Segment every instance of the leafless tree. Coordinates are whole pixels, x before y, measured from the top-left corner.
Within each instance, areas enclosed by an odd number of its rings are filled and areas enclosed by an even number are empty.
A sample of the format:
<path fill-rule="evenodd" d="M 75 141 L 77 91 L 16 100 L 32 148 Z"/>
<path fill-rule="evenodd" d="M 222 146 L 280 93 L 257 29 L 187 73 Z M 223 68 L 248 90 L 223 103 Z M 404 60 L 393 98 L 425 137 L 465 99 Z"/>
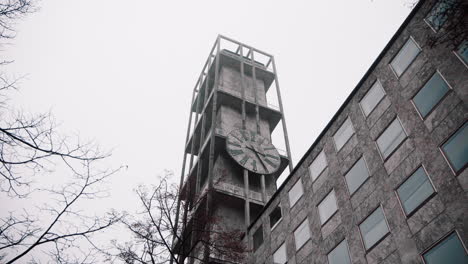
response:
<path fill-rule="evenodd" d="M 168 263 L 169 258 L 173 258 L 175 263 L 182 263 L 188 258 L 197 259 L 203 262 L 203 257 L 197 253 L 207 247 L 210 253 L 228 263 L 241 263 L 247 250 L 241 238 L 243 232 L 236 230 L 231 230 L 220 225 L 223 221 L 219 218 L 205 214 L 204 210 L 193 210 L 194 214 L 190 216 L 190 223 L 179 222 L 177 232 L 173 234 L 175 224 L 174 222 L 178 197 L 178 189 L 176 185 L 168 183 L 173 173 L 167 173 L 158 180 L 158 184 L 149 188 L 145 186 L 139 186 L 135 191 L 140 201 L 141 209 L 137 214 L 129 214 L 122 221 L 123 225 L 132 233 L 132 239 L 127 242 L 112 241 L 116 251 L 108 256 L 111 261 L 117 260 L 128 264 L 139 263 Z M 204 202 L 200 200 L 198 204 L 192 204 L 195 209 Z"/>
<path fill-rule="evenodd" d="M 93 240 L 94 235 L 113 225 L 121 219 L 120 215 L 112 211 L 100 214 L 87 213 L 83 205 L 86 201 L 98 199 L 106 196 L 105 181 L 120 169 L 108 169 L 104 163 L 111 153 L 102 153 L 94 142 L 82 143 L 77 136 L 72 137 L 62 135 L 51 113 L 39 114 L 27 114 L 13 106 L 10 100 L 10 93 L 17 89 L 18 79 L 7 79 L 4 69 L 11 61 L 0 61 L 0 205 L 0 262 L 4 263 L 25 262 L 27 258 L 32 264 L 49 258 L 56 263 L 95 263 L 99 248 Z M 15 37 L 15 23 L 26 15 L 36 10 L 33 0 L 1 0 L 0 5 L 0 44 Z M 84 241 L 88 246 L 84 247 Z"/>

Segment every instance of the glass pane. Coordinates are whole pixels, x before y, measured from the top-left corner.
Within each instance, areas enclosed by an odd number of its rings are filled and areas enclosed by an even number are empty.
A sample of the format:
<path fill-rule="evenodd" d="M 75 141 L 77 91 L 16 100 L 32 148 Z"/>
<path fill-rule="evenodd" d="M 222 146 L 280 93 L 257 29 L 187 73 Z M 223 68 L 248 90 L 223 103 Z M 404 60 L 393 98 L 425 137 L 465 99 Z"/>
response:
<path fill-rule="evenodd" d="M 426 117 L 427 115 L 432 109 L 442 98 L 449 90 L 448 85 L 437 71 L 431 78 L 415 96 L 413 100 L 416 106 L 422 117 Z"/>
<path fill-rule="evenodd" d="M 303 189 L 301 181 L 301 179 L 299 179 L 289 192 L 289 196 L 290 204 L 291 207 L 297 202 L 302 195 L 303 193 Z"/>
<path fill-rule="evenodd" d="M 410 176 L 398 189 L 397 192 L 401 201 L 406 214 L 410 213 L 430 196 L 430 195 L 435 192 L 423 168 L 421 166 L 417 171 Z"/>
<path fill-rule="evenodd" d="M 376 81 L 371 88 L 360 102 L 362 108 L 365 115 L 367 117 L 370 113 L 377 105 L 383 97 L 384 97 L 385 93 L 382 86 L 379 81 Z"/>
<path fill-rule="evenodd" d="M 253 236 L 254 251 L 255 250 L 256 250 L 262 245 L 263 241 L 263 233 L 262 226 L 260 226 L 256 231 Z"/>
<path fill-rule="evenodd" d="M 380 206 L 379 208 L 372 213 L 360 226 L 361 233 L 363 238 L 366 249 L 368 249 L 376 243 L 380 239 L 389 232 L 388 227 L 385 221 L 383 212 Z"/>
<path fill-rule="evenodd" d="M 273 255 L 273 263 L 276 264 L 282 264 L 286 263 L 287 260 L 286 249 L 284 242 L 280 247 L 280 248 L 277 249 Z"/>
<path fill-rule="evenodd" d="M 429 251 L 423 255 L 424 259 L 427 264 L 443 264 L 447 263 L 454 264 L 464 264 L 468 263 L 468 256 L 463 246 L 456 233 L 453 233 L 445 239 Z"/>
<path fill-rule="evenodd" d="M 326 158 L 323 149 L 320 153 L 311 164 L 309 167 L 310 172 L 313 180 L 314 180 L 320 175 L 322 171 L 326 168 L 327 164 Z"/>
<path fill-rule="evenodd" d="M 353 134 L 355 132 L 354 131 L 350 118 L 347 118 L 347 119 L 343 124 L 338 130 L 333 137 L 334 139 L 337 150 L 340 150 L 343 146 Z"/>
<path fill-rule="evenodd" d="M 447 11 L 450 7 L 450 6 L 454 4 L 455 1 L 447 0 L 443 0 L 436 4 L 428 15 L 427 20 L 435 30 L 439 30 L 446 21 L 449 15 Z"/>
<path fill-rule="evenodd" d="M 406 137 L 406 135 L 398 119 L 395 119 L 377 140 L 377 144 L 381 152 L 383 157 L 386 158 L 393 152 Z"/>
<path fill-rule="evenodd" d="M 282 216 L 281 212 L 281 208 L 280 207 L 276 207 L 274 211 L 270 214 L 270 227 L 272 227 L 280 220 Z"/>
<path fill-rule="evenodd" d="M 458 130 L 442 147 L 444 152 L 446 156 L 449 160 L 453 168 L 456 172 L 460 171 L 466 164 L 468 161 L 468 123 L 465 123 L 463 127 Z"/>
<path fill-rule="evenodd" d="M 410 38 L 401 49 L 392 61 L 391 65 L 398 77 L 399 76 L 400 76 L 412 62 L 415 58 L 420 52 L 420 50 L 411 38 Z"/>
<path fill-rule="evenodd" d="M 310 239 L 310 232 L 308 220 L 306 219 L 296 230 L 294 233 L 295 238 L 296 250 L 300 249 L 305 242 Z"/>
<path fill-rule="evenodd" d="M 334 190 L 327 195 L 327 196 L 318 206 L 320 218 L 322 224 L 326 222 L 337 210 L 337 207 L 335 194 Z"/>
<path fill-rule="evenodd" d="M 351 264 L 351 260 L 350 260 L 348 248 L 346 240 L 344 240 L 334 249 L 328 254 L 328 260 L 329 264 Z"/>
<path fill-rule="evenodd" d="M 352 194 L 363 184 L 363 183 L 369 176 L 368 170 L 364 160 L 362 157 L 350 170 L 345 176 L 346 181 L 351 195 Z"/>
<path fill-rule="evenodd" d="M 460 46 L 457 51 L 457 52 L 464 61 L 464 62 L 468 64 L 468 41 L 465 40 Z"/>

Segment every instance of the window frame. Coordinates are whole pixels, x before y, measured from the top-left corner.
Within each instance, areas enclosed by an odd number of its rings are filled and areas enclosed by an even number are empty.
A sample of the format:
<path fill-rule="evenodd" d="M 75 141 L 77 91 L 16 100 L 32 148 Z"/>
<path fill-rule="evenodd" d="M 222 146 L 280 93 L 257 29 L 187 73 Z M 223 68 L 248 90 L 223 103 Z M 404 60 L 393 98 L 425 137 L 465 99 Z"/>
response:
<path fill-rule="evenodd" d="M 337 153 L 342 149 L 345 147 L 345 146 L 351 139 L 356 133 L 356 131 L 354 127 L 354 125 L 349 115 L 348 115 L 340 125 L 337 130 L 336 130 L 332 136 L 332 140 L 333 142 Z M 346 122 L 348 120 L 350 121 L 353 132 L 349 137 L 343 144 L 339 150 L 337 147 L 335 137 L 336 133 L 341 129 Z"/>
<path fill-rule="evenodd" d="M 421 164 L 418 166 L 401 181 L 394 189 L 395 195 L 396 195 L 402 211 L 406 219 L 410 218 L 412 216 L 421 208 L 434 197 L 438 194 L 438 192 L 434 185 L 434 184 L 425 167 L 423 164 Z M 420 169 L 421 167 L 424 171 L 434 191 L 434 192 L 423 201 L 409 213 L 407 214 L 403 206 L 403 203 L 400 198 L 397 191 L 416 171 Z"/>
<path fill-rule="evenodd" d="M 428 18 L 433 11 L 437 6 L 437 5 L 441 4 L 441 1 L 435 1 L 431 8 L 426 14 L 423 20 L 425 21 L 427 25 L 431 28 L 434 33 L 438 33 L 443 27 L 446 22 L 447 22 L 448 18 L 442 23 L 439 29 L 436 29 L 428 20 Z"/>
<path fill-rule="evenodd" d="M 464 120 L 466 121 L 464 122 L 459 126 L 443 140 L 441 144 L 439 144 L 439 147 L 438 147 L 443 157 L 444 158 L 453 174 L 456 176 L 460 175 L 468 166 L 468 161 L 459 171 L 455 171 L 452 164 L 448 158 L 447 157 L 443 149 L 443 145 L 463 127 L 463 126 L 468 125 L 468 120 Z"/>
<path fill-rule="evenodd" d="M 400 148 L 402 144 L 404 144 L 409 137 L 409 135 L 405 129 L 398 115 L 395 115 L 395 119 L 394 117 L 387 125 L 378 135 L 374 141 L 374 142 L 382 159 L 384 163 Z M 403 131 L 406 136 L 395 148 L 392 152 L 389 153 L 387 157 L 384 158 L 384 157 L 377 142 L 377 141 L 390 126 L 395 120 L 398 120 Z"/>
<path fill-rule="evenodd" d="M 311 163 L 309 164 L 308 169 L 312 182 L 313 183 L 319 179 L 320 177 L 328 167 L 328 161 L 324 151 L 324 149 L 322 149 L 315 157 Z M 323 153 L 325 160 L 326 164 L 324 168 L 322 169 L 316 177 L 315 180 L 311 172 L 310 168 L 312 164 L 316 161 L 320 154 L 321 154 Z"/>
<path fill-rule="evenodd" d="M 405 73 L 408 69 L 414 62 L 419 56 L 422 52 L 423 51 L 421 47 L 416 41 L 413 36 L 410 35 L 399 48 L 395 55 L 391 58 L 388 64 L 391 69 L 391 70 L 397 78 L 399 80 Z M 411 40 L 416 46 L 419 50 L 419 52 L 408 65 L 401 73 L 400 75 L 397 74 L 395 70 L 391 64 L 394 59 L 399 55 L 402 49 L 411 38 Z"/>
<path fill-rule="evenodd" d="M 270 225 L 270 230 L 274 230 L 279 224 L 282 220 L 283 216 L 283 214 L 280 204 L 278 204 L 273 211 L 271 211 L 269 215 Z M 279 208 L 281 215 L 281 216 L 276 223 L 272 226 L 271 225 L 271 214 L 278 208 Z"/>
<path fill-rule="evenodd" d="M 373 249 L 388 236 L 391 234 L 391 230 L 389 225 L 387 219 L 385 212 L 381 203 L 379 203 L 379 205 L 372 210 L 371 209 L 370 213 L 365 216 L 357 225 L 359 232 L 361 240 L 363 247 L 365 250 L 366 254 L 370 252 Z M 388 230 L 386 234 L 384 235 L 379 239 L 371 246 L 367 249 L 366 247 L 360 226 L 365 220 L 377 210 L 379 209 L 380 207 L 383 213 L 384 219 Z"/>
<path fill-rule="evenodd" d="M 456 46 L 456 47 L 453 51 L 453 52 L 457 58 L 461 61 L 464 66 L 468 68 L 468 62 L 465 62 L 464 60 L 458 52 L 458 50 L 466 41 L 467 43 L 467 47 L 468 45 L 468 40 L 465 40 L 463 41 Z"/>
<path fill-rule="evenodd" d="M 348 256 L 351 264 L 352 263 L 353 263 L 350 252 L 348 243 L 346 237 L 339 242 L 330 250 L 326 253 L 327 258 L 327 262 L 328 264 L 330 263 L 329 260 L 328 255 L 334 250 L 342 243 L 345 242 L 348 252 Z"/>
<path fill-rule="evenodd" d="M 453 88 L 452 87 L 438 69 L 436 69 L 425 81 L 421 87 L 413 94 L 410 100 L 415 109 L 418 114 L 419 117 L 424 121 L 428 118 L 431 113 L 438 107 L 447 96 L 453 92 Z M 438 74 L 447 85 L 448 86 L 448 90 L 444 95 L 431 109 L 426 115 L 427 116 L 423 117 L 416 105 L 414 101 L 414 99 L 419 92 L 424 88 L 436 73 Z"/>
<path fill-rule="evenodd" d="M 434 242 L 426 249 L 424 250 L 419 254 L 422 261 L 422 263 L 427 264 L 427 263 L 424 258 L 424 254 L 428 253 L 429 251 L 433 249 L 439 244 L 447 238 L 454 233 L 455 233 L 459 240 L 461 244 L 464 249 L 466 254 L 468 254 L 468 249 L 461 238 L 460 234 L 459 234 L 458 230 L 454 229 L 451 230 L 440 238 L 438 239 Z"/>
<path fill-rule="evenodd" d="M 307 216 L 302 220 L 299 225 L 297 225 L 293 232 L 294 240 L 294 241 L 296 252 L 300 250 L 305 246 L 310 239 L 311 241 L 311 234 L 310 223 Z M 309 232 L 309 238 L 303 242 L 303 244 L 298 247 L 296 239 L 296 232 L 302 224 L 304 224 L 307 220 L 307 225 Z"/>
<path fill-rule="evenodd" d="M 272 258 L 273 263 L 275 263 L 274 260 L 274 256 L 277 251 L 283 246 L 285 247 L 285 251 L 286 261 L 284 264 L 286 264 L 288 262 L 287 247 L 286 249 L 287 244 L 286 246 L 286 241 L 283 241 L 283 243 L 273 251 Z"/>
<path fill-rule="evenodd" d="M 346 188 L 350 197 L 351 198 L 352 198 L 354 194 L 358 192 L 360 189 L 372 176 L 370 172 L 370 170 L 366 160 L 363 154 L 361 154 L 356 160 L 347 170 L 343 175 L 343 178 L 345 182 Z M 361 159 L 363 159 L 367 170 L 368 172 L 368 176 L 356 189 L 353 193 L 350 192 L 347 180 L 346 181 L 346 176 L 351 170 Z"/>
<path fill-rule="evenodd" d="M 358 102 L 360 108 L 366 120 L 374 111 L 384 99 L 387 95 L 387 94 L 382 84 L 378 78 L 371 84 L 371 86 L 370 87 Z M 384 93 L 382 97 L 383 98 L 380 98 L 373 109 L 366 115 L 362 106 L 361 103 L 367 95 L 372 88 L 374 88 L 375 83 L 379 83 Z"/>
<path fill-rule="evenodd" d="M 302 178 L 300 176 L 299 178 L 293 185 L 290 189 L 289 188 L 288 195 L 289 205 L 290 209 L 292 209 L 304 195 L 304 187 L 302 182 Z M 291 202 L 290 196 L 289 194 L 292 189 L 293 189 L 299 182 L 300 181 L 302 193 L 291 205 Z"/>
<path fill-rule="evenodd" d="M 336 196 L 336 193 L 333 187 L 316 205 L 320 222 L 321 223 L 321 227 L 325 226 L 334 216 L 338 213 L 339 209 Z M 321 215 L 319 207 L 320 205 L 331 193 L 334 193 L 336 210 L 323 222 L 322 221 Z"/>

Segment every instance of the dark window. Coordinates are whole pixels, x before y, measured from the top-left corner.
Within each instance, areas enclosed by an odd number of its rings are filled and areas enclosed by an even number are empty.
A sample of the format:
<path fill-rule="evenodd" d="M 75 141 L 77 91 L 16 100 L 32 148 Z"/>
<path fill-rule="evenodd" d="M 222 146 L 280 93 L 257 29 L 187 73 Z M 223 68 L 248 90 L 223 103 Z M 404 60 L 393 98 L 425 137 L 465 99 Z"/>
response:
<path fill-rule="evenodd" d="M 386 235 L 389 231 L 384 215 L 383 209 L 379 206 L 376 210 L 363 221 L 359 226 L 364 243 L 367 250 L 374 246 L 378 242 Z"/>
<path fill-rule="evenodd" d="M 455 0 L 442 0 L 435 4 L 434 6 L 429 13 L 426 19 L 427 22 L 437 31 L 440 29 L 447 20 L 449 16 L 451 11 L 453 10 L 452 6 L 455 4 Z"/>
<path fill-rule="evenodd" d="M 401 76 L 403 73 L 409 66 L 421 51 L 420 49 L 412 38 L 409 38 L 408 40 L 393 59 L 390 64 L 397 76 Z"/>
<path fill-rule="evenodd" d="M 369 176 L 369 174 L 364 158 L 360 158 L 352 168 L 346 173 L 345 178 L 350 194 L 353 194 L 364 182 Z"/>
<path fill-rule="evenodd" d="M 458 131 L 447 140 L 447 142 L 442 145 L 442 149 L 446 157 L 449 161 L 452 168 L 457 173 L 463 169 L 466 165 L 468 161 L 468 123 L 465 123 Z"/>
<path fill-rule="evenodd" d="M 423 167 L 419 167 L 397 190 L 397 192 L 404 210 L 407 215 L 413 212 L 417 207 L 431 196 L 435 192 L 433 187 Z"/>
<path fill-rule="evenodd" d="M 445 95 L 449 90 L 449 86 L 437 71 L 429 80 L 414 97 L 413 101 L 416 107 L 423 118 L 426 117 L 433 108 Z"/>
<path fill-rule="evenodd" d="M 454 232 L 448 236 L 427 252 L 423 256 L 424 260 L 426 264 L 444 264 L 448 263 L 453 264 L 464 264 L 468 263 L 468 256 L 466 251 L 456 232 Z"/>
<path fill-rule="evenodd" d="M 262 226 L 260 226 L 255 232 L 253 235 L 253 241 L 254 251 L 255 251 L 262 245 L 263 241 L 263 233 Z"/>
<path fill-rule="evenodd" d="M 400 144 L 406 137 L 406 135 L 401 125 L 401 124 L 397 117 L 386 129 L 380 136 L 377 140 L 377 144 L 382 155 L 384 159 L 390 156 L 393 152 Z"/>
<path fill-rule="evenodd" d="M 279 206 L 275 208 L 270 215 L 270 227 L 272 228 L 281 220 L 282 216 L 281 212 L 281 208 Z"/>
<path fill-rule="evenodd" d="M 329 264 L 351 264 L 348 247 L 346 240 L 343 240 L 340 244 L 333 249 L 328 255 L 328 260 Z"/>
<path fill-rule="evenodd" d="M 467 64 L 468 64 L 468 42 L 466 39 L 459 47 L 456 52 L 463 61 Z"/>

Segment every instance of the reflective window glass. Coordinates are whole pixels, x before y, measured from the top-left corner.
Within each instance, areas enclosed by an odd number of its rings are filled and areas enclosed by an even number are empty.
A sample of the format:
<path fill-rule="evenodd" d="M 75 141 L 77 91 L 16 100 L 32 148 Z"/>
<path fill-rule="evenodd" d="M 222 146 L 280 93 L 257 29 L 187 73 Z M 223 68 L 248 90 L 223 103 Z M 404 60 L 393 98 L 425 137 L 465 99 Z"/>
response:
<path fill-rule="evenodd" d="M 287 262 L 287 258 L 286 249 L 285 243 L 283 243 L 275 252 L 273 255 L 273 263 L 276 264 L 283 264 Z"/>
<path fill-rule="evenodd" d="M 444 96 L 449 90 L 449 86 L 437 71 L 429 80 L 414 97 L 413 101 L 416 107 L 423 118 L 427 116 L 432 109 Z"/>
<path fill-rule="evenodd" d="M 291 189 L 288 194 L 289 194 L 290 207 L 293 207 L 295 204 L 303 194 L 303 188 L 302 183 L 300 178 L 294 185 Z"/>
<path fill-rule="evenodd" d="M 310 231 L 308 219 L 306 218 L 294 232 L 294 234 L 296 250 L 300 249 L 310 238 Z"/>
<path fill-rule="evenodd" d="M 390 64 L 397 76 L 401 76 L 401 75 L 413 61 L 420 52 L 421 51 L 412 38 L 409 38 L 402 48 L 400 50 L 396 56 L 393 59 Z"/>
<path fill-rule="evenodd" d="M 412 212 L 423 202 L 434 193 L 433 187 L 424 169 L 421 167 L 413 173 L 397 190 L 398 195 L 402 204 L 404 210 L 407 215 Z"/>
<path fill-rule="evenodd" d="M 346 173 L 345 177 L 346 181 L 350 194 L 353 194 L 364 182 L 369 176 L 369 174 L 364 158 L 361 157 L 350 170 Z"/>
<path fill-rule="evenodd" d="M 387 128 L 380 136 L 377 140 L 377 144 L 382 155 L 384 159 L 390 156 L 393 152 L 406 137 L 406 135 L 397 117 Z"/>
<path fill-rule="evenodd" d="M 366 117 L 367 117 L 378 104 L 385 95 L 384 89 L 379 81 L 376 81 L 373 85 L 360 102 L 361 107 Z"/>
<path fill-rule="evenodd" d="M 340 244 L 333 249 L 328 255 L 328 260 L 329 264 L 351 264 L 348 247 L 346 240 L 343 240 Z"/>
<path fill-rule="evenodd" d="M 317 179 L 317 178 L 323 171 L 327 166 L 327 161 L 323 150 L 322 150 L 309 167 L 309 169 L 312 179 L 313 180 Z"/>
<path fill-rule="evenodd" d="M 337 206 L 335 194 L 334 190 L 333 190 L 322 200 L 318 206 L 319 213 L 321 222 L 322 224 L 326 222 L 337 210 Z"/>
<path fill-rule="evenodd" d="M 467 64 L 468 64 L 468 41 L 465 40 L 459 47 L 457 50 L 457 53 L 463 61 Z"/>
<path fill-rule="evenodd" d="M 333 137 L 337 150 L 340 150 L 348 140 L 354 133 L 354 129 L 351 121 L 349 117 L 346 120 L 337 131 Z"/>
<path fill-rule="evenodd" d="M 453 264 L 464 264 L 468 263 L 468 257 L 467 253 L 460 240 L 457 234 L 454 232 L 446 238 L 439 243 L 434 247 L 423 255 L 426 264 L 444 264 L 448 263 Z"/>
<path fill-rule="evenodd" d="M 451 9 L 451 6 L 456 2 L 453 0 L 442 0 L 435 4 L 434 6 L 431 10 L 426 18 L 427 21 L 436 31 L 440 29 L 447 20 L 450 14 L 449 13 Z"/>
<path fill-rule="evenodd" d="M 383 211 L 381 207 L 378 207 L 372 214 L 367 217 L 365 221 L 360 224 L 359 226 L 361 233 L 366 249 L 370 248 L 389 232 L 389 230 L 385 220 Z"/>
<path fill-rule="evenodd" d="M 442 149 L 450 163 L 455 172 L 461 171 L 466 165 L 468 161 L 468 123 L 465 123 L 454 135 L 449 138 L 445 144 L 443 144 Z"/>

